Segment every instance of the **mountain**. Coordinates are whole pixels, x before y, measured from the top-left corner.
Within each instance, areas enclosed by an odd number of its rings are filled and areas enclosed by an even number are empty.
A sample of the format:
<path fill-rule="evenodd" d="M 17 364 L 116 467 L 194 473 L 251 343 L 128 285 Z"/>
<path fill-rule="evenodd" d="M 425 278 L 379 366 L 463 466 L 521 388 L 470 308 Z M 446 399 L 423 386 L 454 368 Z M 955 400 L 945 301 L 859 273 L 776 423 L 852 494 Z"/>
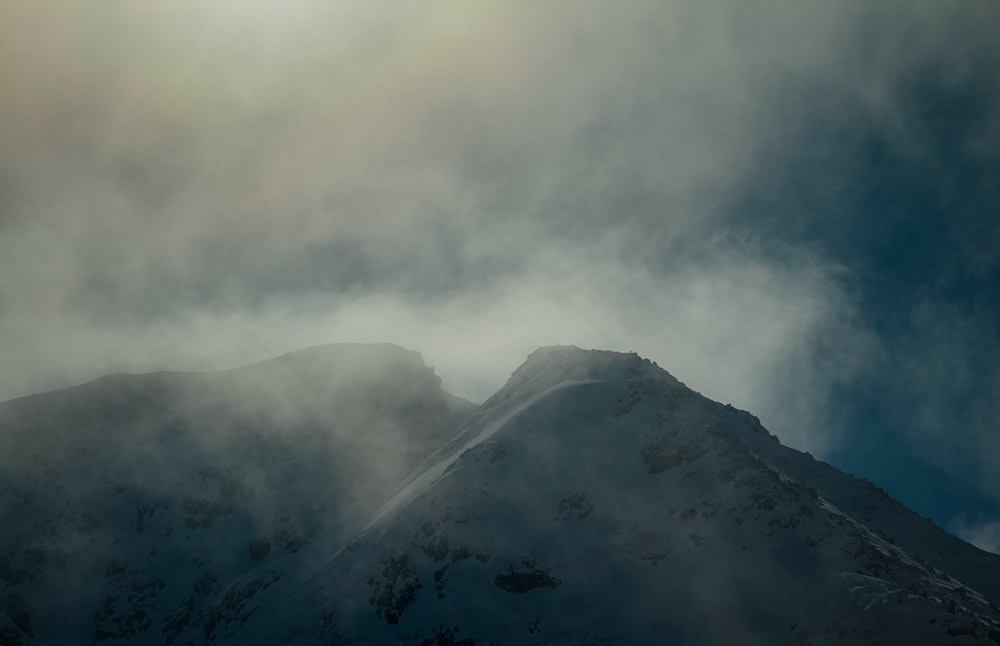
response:
<path fill-rule="evenodd" d="M 0 422 L 7 454 L 1 490 L 3 533 L 0 565 L 0 634 L 8 643 L 347 644 L 828 644 L 1000 644 L 1000 558 L 959 541 L 894 501 L 875 486 L 780 444 L 751 414 L 706 399 L 651 362 L 632 354 L 553 347 L 534 351 L 500 391 L 478 408 L 446 394 L 419 356 L 391 346 L 330 346 L 221 374 L 120 376 L 0 405 Z"/>
<path fill-rule="evenodd" d="M 290 569 L 309 562 L 294 557 L 318 543 L 342 541 L 427 455 L 425 447 L 443 444 L 476 406 L 444 392 L 436 375 L 416 353 L 389 344 L 324 346 L 222 373 L 114 375 L 75 388 L 13 400 L 0 405 L 0 515 L 0 644 L 65 644 L 136 639 L 152 644 L 171 640 L 170 612 L 189 603 L 209 627 L 232 581 L 284 557 Z"/>

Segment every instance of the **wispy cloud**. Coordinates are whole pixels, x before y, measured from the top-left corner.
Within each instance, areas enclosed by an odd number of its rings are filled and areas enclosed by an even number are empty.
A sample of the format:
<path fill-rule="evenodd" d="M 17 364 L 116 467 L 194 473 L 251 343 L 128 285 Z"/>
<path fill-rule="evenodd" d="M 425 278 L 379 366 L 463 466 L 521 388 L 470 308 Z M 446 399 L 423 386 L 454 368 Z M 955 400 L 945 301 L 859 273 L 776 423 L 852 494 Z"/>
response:
<path fill-rule="evenodd" d="M 1000 554 L 1000 520 L 976 520 L 963 516 L 955 520 L 950 528 L 958 537 L 986 551 Z"/>
<path fill-rule="evenodd" d="M 351 2 L 247 3 L 114 3 L 80 10 L 68 2 L 15 2 L 0 8 L 0 74 L 7 99 L 0 106 L 0 328 L 0 398 L 50 388 L 116 370 L 225 367 L 322 342 L 391 340 L 423 351 L 455 392 L 482 399 L 536 346 L 555 342 L 634 350 L 653 358 L 703 393 L 755 411 L 784 441 L 821 453 L 844 440 L 830 405 L 833 387 L 886 364 L 885 339 L 878 338 L 854 286 L 861 279 L 829 246 L 789 235 L 810 223 L 828 232 L 847 231 L 826 211 L 796 210 L 795 190 L 842 200 L 849 192 L 859 148 L 873 130 L 919 158 L 924 135 L 903 87 L 919 73 L 961 84 L 997 54 L 986 1 L 950 8 L 937 3 L 830 3 L 802 8 L 776 2 L 750 8 L 742 3 L 637 2 L 614 8 L 601 2 L 444 4 L 389 11 Z M 981 152 L 997 131 L 995 118 L 975 141 Z M 771 195 L 765 207 L 743 209 L 750 195 Z M 811 171 L 805 179 L 788 166 L 802 163 Z"/>

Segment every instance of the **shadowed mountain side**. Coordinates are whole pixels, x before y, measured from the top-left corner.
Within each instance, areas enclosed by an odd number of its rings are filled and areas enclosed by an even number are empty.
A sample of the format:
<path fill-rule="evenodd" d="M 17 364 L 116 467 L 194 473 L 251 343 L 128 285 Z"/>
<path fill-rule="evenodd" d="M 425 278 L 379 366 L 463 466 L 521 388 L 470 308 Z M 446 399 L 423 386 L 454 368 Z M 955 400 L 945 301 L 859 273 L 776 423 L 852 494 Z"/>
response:
<path fill-rule="evenodd" d="M 289 576 L 305 561 L 293 557 L 327 543 L 339 544 L 380 505 L 433 448 L 447 439 L 476 406 L 442 391 L 437 377 L 415 352 L 387 345 L 324 345 L 238 369 L 208 373 L 164 373 L 110 376 L 73 388 L 0 403 L 0 437 L 7 457 L 0 468 L 0 596 L 9 599 L 0 609 L 0 642 L 11 643 L 85 643 L 142 636 L 149 643 L 167 641 L 184 621 L 161 625 L 160 617 L 176 608 L 190 609 L 190 616 L 205 616 L 199 630 L 208 637 L 213 614 L 234 578 L 268 568 L 275 559 L 284 559 L 283 576 Z"/>

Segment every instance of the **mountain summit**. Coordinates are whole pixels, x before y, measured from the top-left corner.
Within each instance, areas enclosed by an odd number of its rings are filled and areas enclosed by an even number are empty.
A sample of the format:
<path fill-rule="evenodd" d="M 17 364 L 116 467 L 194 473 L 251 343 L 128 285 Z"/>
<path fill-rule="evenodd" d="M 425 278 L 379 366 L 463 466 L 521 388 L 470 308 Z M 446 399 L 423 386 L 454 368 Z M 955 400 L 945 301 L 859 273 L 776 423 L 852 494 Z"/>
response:
<path fill-rule="evenodd" d="M 0 576 L 0 633 L 8 643 L 361 644 L 543 644 L 547 643 L 696 644 L 883 644 L 1000 643 L 1000 558 L 961 542 L 900 505 L 874 486 L 782 445 L 751 414 L 709 401 L 648 360 L 629 354 L 560 346 L 536 350 L 500 390 L 477 409 L 442 392 L 432 372 L 412 357 L 384 363 L 385 373 L 363 368 L 370 351 L 362 348 L 332 381 L 313 352 L 306 381 L 290 387 L 303 370 L 282 371 L 306 356 L 224 373 L 122 377 L 1 405 L 3 432 L 35 466 L 17 471 L 5 465 L 2 517 L 19 538 L 4 537 Z M 94 449 L 82 455 L 86 470 L 45 456 L 109 438 L 129 438 L 130 457 Z M 134 470 L 122 465 L 136 455 L 171 469 Z M 292 395 L 310 386 L 303 417 Z M 281 415 L 266 413 L 281 401 Z"/>

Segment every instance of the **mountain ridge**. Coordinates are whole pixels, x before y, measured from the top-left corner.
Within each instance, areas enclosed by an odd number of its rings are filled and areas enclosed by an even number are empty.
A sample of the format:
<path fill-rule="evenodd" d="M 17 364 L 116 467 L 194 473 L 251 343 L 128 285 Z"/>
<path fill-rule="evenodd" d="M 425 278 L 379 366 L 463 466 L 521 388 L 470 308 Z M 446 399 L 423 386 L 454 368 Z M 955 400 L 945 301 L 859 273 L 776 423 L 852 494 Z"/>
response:
<path fill-rule="evenodd" d="M 856 572 L 844 571 L 823 584 L 853 601 L 864 599 L 862 618 L 881 601 L 906 596 L 930 605 L 923 610 L 930 613 L 937 602 L 924 586 L 934 586 L 935 594 L 971 597 L 988 614 L 982 623 L 957 624 L 950 615 L 930 616 L 931 626 L 941 620 L 944 633 L 996 635 L 996 622 L 988 617 L 996 604 L 950 578 L 940 578 L 939 571 L 895 546 L 895 539 L 847 514 L 833 502 L 850 503 L 853 496 L 898 508 L 902 507 L 880 491 L 841 473 L 838 477 L 851 485 L 825 498 L 807 484 L 803 470 L 836 471 L 804 455 L 781 446 L 751 414 L 709 401 L 675 381 L 665 371 L 642 374 L 655 366 L 637 357 L 615 353 L 593 353 L 573 348 L 545 349 L 528 360 L 456 435 L 463 440 L 433 463 L 425 466 L 426 480 L 411 479 L 411 487 L 388 514 L 377 514 L 378 531 L 374 536 L 367 530 L 340 550 L 321 578 L 338 581 L 337 557 L 355 563 L 370 558 L 383 565 L 392 576 L 380 585 L 377 576 L 367 579 L 374 589 L 369 601 L 388 627 L 407 624 L 407 613 L 417 613 L 416 625 L 445 621 L 457 634 L 487 636 L 502 643 L 522 638 L 511 633 L 511 624 L 461 626 L 461 619 L 476 616 L 472 608 L 433 610 L 420 595 L 426 581 L 433 578 L 438 599 L 446 598 L 449 544 L 452 565 L 475 553 L 484 564 L 500 557 L 483 545 L 454 545 L 463 532 L 452 517 L 469 518 L 468 508 L 454 512 L 455 500 L 467 500 L 472 489 L 492 486 L 488 480 L 462 487 L 453 483 L 479 468 L 504 462 L 513 453 L 505 433 L 525 433 L 518 418 L 563 397 L 577 406 L 600 398 L 571 396 L 573 389 L 618 388 L 607 418 L 625 418 L 647 398 L 666 398 L 667 409 L 674 413 L 687 407 L 686 417 L 707 415 L 716 425 L 681 430 L 680 437 L 648 438 L 637 452 L 651 475 L 667 473 L 711 456 L 719 446 L 737 447 L 742 465 L 717 470 L 720 482 L 741 482 L 735 472 L 750 470 L 753 495 L 741 509 L 768 519 L 760 533 L 769 538 L 778 530 L 791 531 L 819 516 L 817 523 L 826 533 L 802 537 L 814 549 L 839 531 L 842 536 L 828 556 L 845 564 L 858 562 Z M 507 592 L 526 593 L 537 589 L 560 588 L 566 578 L 550 552 L 547 563 L 538 558 L 519 560 L 510 554 L 505 555 L 508 572 L 496 574 L 493 585 Z M 822 630 L 835 630 L 839 642 L 868 643 L 867 638 L 909 630 L 908 640 L 920 644 L 922 629 L 892 614 L 857 632 L 851 622 L 836 618 Z M 642 559 L 656 565 L 669 557 L 669 540 L 643 529 L 627 539 Z M 556 509 L 576 513 L 578 521 L 595 517 L 601 505 L 597 496 L 577 491 L 560 499 Z M 485 534 L 510 537 L 510 527 L 520 525 L 510 517 L 511 510 L 534 495 L 522 494 L 495 513 L 508 515 L 506 521 Z M 546 432 L 520 444 L 529 460 L 539 455 L 539 440 L 551 440 L 551 432 L 563 431 L 570 425 L 549 423 Z M 700 511 L 693 507 L 678 511 L 683 522 L 718 515 L 723 503 L 719 501 Z M 580 633 L 565 625 L 557 628 L 558 641 L 600 638 L 599 631 Z M 379 635 L 386 640 L 391 633 L 379 633 L 380 624 L 370 618 L 345 634 Z M 327 598 L 343 604 L 350 591 L 326 591 Z M 761 631 L 761 643 L 772 643 L 780 634 Z M 656 639 L 646 632 L 628 636 L 645 643 Z M 706 640 L 694 630 L 684 638 L 696 644 Z M 495 599 L 489 614 L 502 614 L 503 602 Z M 961 543 L 934 528 L 943 542 Z M 995 580 L 989 573 L 976 583 L 987 586 Z M 531 624 L 531 617 L 520 616 L 513 625 Z M 802 456 L 802 464 L 784 464 L 794 455 Z M 708 540 L 709 535 L 688 534 L 695 542 Z M 364 608 L 364 599 L 357 599 L 347 607 Z M 446 513 L 435 518 L 434 507 L 445 507 Z M 498 492 L 508 491 L 517 485 L 507 482 Z M 407 524 L 407 517 L 419 519 L 423 525 Z M 705 468 L 684 475 L 704 476 Z M 987 559 L 995 575 L 997 559 Z M 356 581 L 352 589 L 364 589 L 364 581 Z M 537 520 L 543 512 L 521 515 Z M 649 539 L 654 543 L 652 551 L 645 551 Z M 900 578 L 890 584 L 889 572 Z M 323 584 L 314 595 L 323 595 Z M 565 609 L 555 615 L 573 614 Z M 569 461 L 563 453 L 560 465 Z M 519 404 L 518 396 L 529 400 Z"/>
<path fill-rule="evenodd" d="M 205 477 L 188 469 L 201 485 L 188 489 L 178 481 L 146 489 L 108 470 L 104 486 L 40 457 L 27 472 L 36 490 L 26 489 L 9 469 L 0 474 L 0 518 L 21 528 L 20 549 L 0 548 L 0 632 L 9 643 L 36 644 L 35 633 L 81 641 L 135 643 L 660 643 L 668 638 L 681 643 L 937 643 L 1000 639 L 1000 559 L 953 538 L 873 486 L 779 443 L 753 415 L 698 395 L 653 362 L 634 354 L 556 346 L 538 348 L 481 407 L 457 406 L 416 353 L 394 346 L 310 349 L 194 381 L 203 406 L 176 412 L 160 392 L 129 391 L 118 398 L 132 414 L 111 415 L 93 400 L 96 422 L 73 410 L 75 429 L 126 428 L 107 437 L 141 436 L 195 457 L 177 437 L 216 437 L 217 450 L 205 452 Z M 38 595 L 52 585 L 50 572 L 80 573 L 79 559 L 89 562 L 93 602 L 76 601 L 76 623 L 59 633 L 38 624 Z M 59 500 L 75 476 L 101 495 Z M 377 467 L 386 460 L 397 466 L 383 471 L 377 487 L 365 482 L 378 474 L 351 468 L 352 462 Z M 114 538 L 99 554 L 79 544 Z M 8 406 L 0 403 L 0 423 L 10 424 Z M 404 452 L 391 448 L 404 438 L 413 444 Z M 52 508 L 21 500 L 30 493 Z M 327 376 L 338 358 L 345 372 Z M 107 471 L 111 464 L 83 455 Z M 285 455 L 276 468 L 270 455 Z M 25 428 L 40 429 L 37 416 Z"/>

